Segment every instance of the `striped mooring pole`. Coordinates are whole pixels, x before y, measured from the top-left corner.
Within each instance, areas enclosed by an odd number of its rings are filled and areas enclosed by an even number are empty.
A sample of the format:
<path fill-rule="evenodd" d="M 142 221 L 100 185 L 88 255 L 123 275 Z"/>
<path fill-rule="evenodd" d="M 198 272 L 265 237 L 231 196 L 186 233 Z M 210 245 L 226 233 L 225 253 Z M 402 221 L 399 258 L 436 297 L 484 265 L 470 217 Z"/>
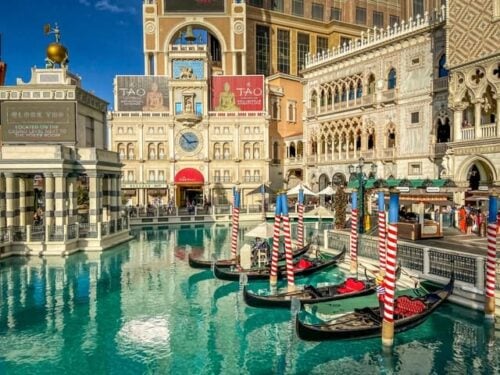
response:
<path fill-rule="evenodd" d="M 281 217 L 281 195 L 279 194 L 276 199 L 275 216 L 274 226 L 273 231 L 273 243 L 271 259 L 270 285 L 274 287 L 277 283 L 278 257 L 279 258 L 280 235 Z"/>
<path fill-rule="evenodd" d="M 358 227 L 358 212 L 357 205 L 358 201 L 357 192 L 352 192 L 351 205 L 351 225 L 350 248 L 350 257 L 351 261 L 350 268 L 350 273 L 353 274 L 357 273 L 357 259 L 358 239 L 358 235 L 357 231 Z"/>
<path fill-rule="evenodd" d="M 383 276 L 385 275 L 386 261 L 386 226 L 385 201 L 385 195 L 383 191 L 378 191 L 378 219 L 379 241 L 379 273 Z"/>
<path fill-rule="evenodd" d="M 485 305 L 484 309 L 485 313 L 485 319 L 490 320 L 495 320 L 495 283 L 496 261 L 497 230 L 497 216 L 498 207 L 497 194 L 490 194 L 489 199 L 489 207 L 487 233 L 487 259 L 486 274 Z"/>
<path fill-rule="evenodd" d="M 281 209 L 282 215 L 283 226 L 285 245 L 285 253 L 286 263 L 288 292 L 295 290 L 292 249 L 289 214 L 288 211 L 288 205 L 287 196 L 285 192 L 281 197 L 282 199 L 281 203 L 282 205 Z"/>
<path fill-rule="evenodd" d="M 299 190 L 298 197 L 298 219 L 297 234 L 297 238 L 298 246 L 300 247 L 304 246 L 304 192 L 302 188 L 302 186 Z"/>
<path fill-rule="evenodd" d="M 389 212 L 389 218 L 387 242 L 386 263 L 386 273 L 384 281 L 385 288 L 384 311 L 384 315 L 382 325 L 382 344 L 386 347 L 392 347 L 394 340 L 394 298 L 396 286 L 397 243 L 398 231 L 397 225 L 399 218 L 399 191 L 390 191 Z"/>
<path fill-rule="evenodd" d="M 233 208 L 232 225 L 231 248 L 231 259 L 237 260 L 238 241 L 239 221 L 240 194 L 238 190 L 234 190 L 233 201 Z"/>

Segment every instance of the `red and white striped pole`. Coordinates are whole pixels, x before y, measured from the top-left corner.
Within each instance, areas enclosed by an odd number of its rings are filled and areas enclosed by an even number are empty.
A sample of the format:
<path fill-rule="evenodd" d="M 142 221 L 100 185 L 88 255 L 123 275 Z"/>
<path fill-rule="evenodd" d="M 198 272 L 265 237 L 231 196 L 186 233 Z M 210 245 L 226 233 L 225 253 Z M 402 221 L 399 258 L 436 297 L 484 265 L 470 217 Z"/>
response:
<path fill-rule="evenodd" d="M 378 219 L 379 241 L 379 273 L 383 276 L 385 275 L 386 261 L 386 242 L 387 238 L 386 229 L 385 199 L 385 195 L 383 191 L 378 191 Z"/>
<path fill-rule="evenodd" d="M 278 195 L 276 199 L 275 216 L 274 226 L 273 231 L 273 243 L 271 261 L 270 284 L 271 286 L 275 286 L 277 283 L 278 261 L 279 257 L 280 235 L 281 219 L 281 195 Z"/>
<path fill-rule="evenodd" d="M 231 259 L 237 260 L 238 241 L 239 221 L 239 214 L 240 198 L 239 191 L 235 189 L 233 197 L 233 207 L 232 226 L 231 249 Z"/>
<path fill-rule="evenodd" d="M 350 248 L 350 260 L 351 258 L 350 270 L 351 274 L 357 274 L 357 261 L 358 239 L 358 221 L 357 196 L 357 192 L 352 192 L 351 205 L 351 225 Z"/>
<path fill-rule="evenodd" d="M 293 262 L 292 245 L 291 240 L 290 223 L 288 209 L 288 204 L 287 197 L 286 193 L 281 195 L 281 201 L 282 205 L 281 209 L 282 215 L 284 236 L 285 240 L 285 253 L 286 263 L 287 277 L 288 291 L 292 291 L 295 290 Z"/>
<path fill-rule="evenodd" d="M 485 309 L 484 307 L 485 315 L 485 319 L 490 320 L 495 320 L 495 284 L 496 262 L 497 228 L 497 218 L 498 204 L 497 200 L 498 198 L 496 194 L 490 194 L 489 199 L 489 207 L 487 233 L 487 263 L 486 270 Z"/>
<path fill-rule="evenodd" d="M 389 212 L 389 219 L 387 243 L 386 266 L 386 273 L 384 281 L 385 290 L 384 309 L 384 315 L 382 325 L 382 345 L 388 347 L 393 345 L 394 339 L 394 298 L 396 286 L 397 243 L 398 231 L 397 225 L 399 218 L 399 191 L 390 191 Z"/>
<path fill-rule="evenodd" d="M 304 244 L 304 192 L 302 188 L 302 186 L 299 190 L 298 197 L 298 217 L 297 238 L 298 246 L 303 248 Z"/>

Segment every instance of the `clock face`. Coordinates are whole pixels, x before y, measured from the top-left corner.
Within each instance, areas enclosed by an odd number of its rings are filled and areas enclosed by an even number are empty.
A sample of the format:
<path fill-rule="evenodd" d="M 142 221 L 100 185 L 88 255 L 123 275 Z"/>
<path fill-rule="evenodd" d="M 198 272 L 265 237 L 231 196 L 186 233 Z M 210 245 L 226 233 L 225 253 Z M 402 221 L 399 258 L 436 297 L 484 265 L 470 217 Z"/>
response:
<path fill-rule="evenodd" d="M 198 148 L 199 144 L 199 139 L 195 132 L 185 132 L 181 134 L 179 139 L 179 143 L 182 149 L 187 152 L 192 152 L 196 150 Z"/>

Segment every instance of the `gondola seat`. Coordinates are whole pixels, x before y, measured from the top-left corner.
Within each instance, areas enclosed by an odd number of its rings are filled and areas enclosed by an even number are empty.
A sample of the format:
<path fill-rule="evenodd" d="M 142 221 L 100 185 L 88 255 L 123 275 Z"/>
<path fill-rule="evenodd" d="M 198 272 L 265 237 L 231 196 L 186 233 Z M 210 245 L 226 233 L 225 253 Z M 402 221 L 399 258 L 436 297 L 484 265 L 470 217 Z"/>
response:
<path fill-rule="evenodd" d="M 414 315 L 422 313 L 426 307 L 425 303 L 420 300 L 411 298 L 407 296 L 402 296 L 396 299 L 395 304 L 394 314 L 399 316 L 403 318 L 409 317 Z"/>
<path fill-rule="evenodd" d="M 362 290 L 365 288 L 365 284 L 363 281 L 354 279 L 355 278 L 347 278 L 343 285 L 337 288 L 337 293 L 342 294 L 344 294 Z"/>
<path fill-rule="evenodd" d="M 294 265 L 294 271 L 306 269 L 311 267 L 315 264 L 314 263 L 306 259 L 302 258 Z"/>

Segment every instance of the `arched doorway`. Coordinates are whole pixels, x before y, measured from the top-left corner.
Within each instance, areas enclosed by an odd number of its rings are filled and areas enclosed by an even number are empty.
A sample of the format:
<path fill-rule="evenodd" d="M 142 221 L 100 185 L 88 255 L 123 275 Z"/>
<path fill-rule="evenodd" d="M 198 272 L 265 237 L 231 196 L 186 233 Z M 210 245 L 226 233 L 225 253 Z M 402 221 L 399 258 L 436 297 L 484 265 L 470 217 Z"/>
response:
<path fill-rule="evenodd" d="M 176 207 L 185 207 L 188 202 L 192 204 L 199 205 L 203 205 L 203 193 L 204 177 L 202 173 L 196 169 L 192 168 L 183 168 L 175 176 L 174 181 L 176 189 Z"/>
<path fill-rule="evenodd" d="M 478 190 L 479 188 L 480 183 L 481 179 L 481 175 L 479 170 L 477 166 L 475 164 L 469 169 L 468 178 L 469 184 L 469 188 L 472 190 Z"/>
<path fill-rule="evenodd" d="M 320 191 L 324 189 L 328 186 L 330 182 L 328 176 L 325 174 L 321 174 L 319 177 L 318 183 L 319 187 L 318 186 L 319 190 Z"/>

